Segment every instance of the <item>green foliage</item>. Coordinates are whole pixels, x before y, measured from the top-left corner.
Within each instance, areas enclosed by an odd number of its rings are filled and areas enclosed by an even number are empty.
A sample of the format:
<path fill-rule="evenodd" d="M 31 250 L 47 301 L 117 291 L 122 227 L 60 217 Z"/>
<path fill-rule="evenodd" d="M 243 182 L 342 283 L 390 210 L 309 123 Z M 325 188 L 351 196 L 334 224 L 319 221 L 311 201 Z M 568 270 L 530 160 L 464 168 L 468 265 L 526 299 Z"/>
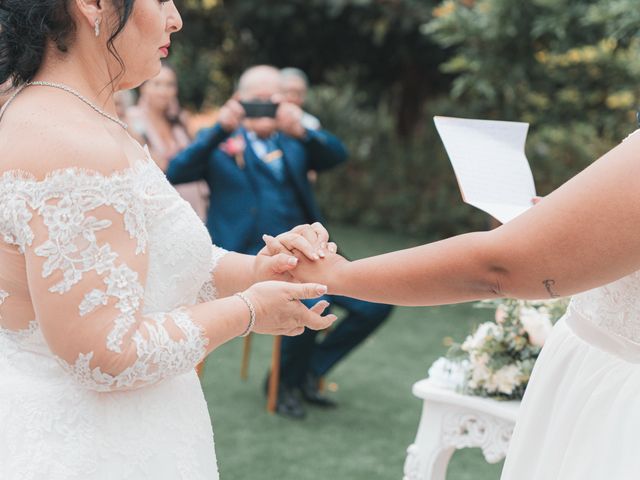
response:
<path fill-rule="evenodd" d="M 335 86 L 325 86 L 316 88 L 309 104 L 311 111 L 319 115 L 325 128 L 337 133 L 349 148 L 350 158 L 346 165 L 321 175 L 317 187 L 324 214 L 333 222 L 364 225 L 413 233 L 432 240 L 475 229 L 487 229 L 488 216 L 462 202 L 459 190 L 449 161 L 431 121 L 417 135 L 405 140 L 396 133 L 392 117 L 384 101 L 374 107 L 368 105 L 367 94 L 356 87 L 352 81 L 340 76 L 331 80 Z M 432 103 L 433 111 L 424 113 L 425 118 L 431 118 L 432 112 L 439 110 L 439 104 Z"/>
<path fill-rule="evenodd" d="M 435 10 L 434 19 L 423 26 L 423 31 L 444 47 L 453 49 L 453 56 L 442 66 L 443 70 L 455 76 L 451 93 L 452 101 L 467 105 L 470 116 L 531 122 L 533 130 L 528 143 L 528 152 L 544 193 L 557 186 L 623 138 L 635 127 L 635 116 L 640 90 L 637 79 L 640 72 L 640 38 L 636 35 L 640 17 L 636 4 L 630 0 L 538 0 L 526 2 L 514 2 L 510 0 L 479 0 L 475 2 L 446 0 Z"/>
<path fill-rule="evenodd" d="M 234 81 L 245 68 L 262 62 L 281 67 L 294 66 L 304 69 L 315 83 L 323 82 L 333 71 L 348 68 L 357 80 L 359 87 L 365 87 L 373 99 L 390 90 L 397 92 L 389 108 L 396 119 L 395 126 L 406 136 L 419 120 L 418 115 L 427 98 L 436 91 L 443 91 L 448 85 L 445 78 L 438 71 L 438 66 L 444 58 L 444 52 L 429 38 L 421 34 L 419 27 L 430 19 L 435 0 L 299 0 L 275 1 L 253 0 L 184 0 L 180 5 L 187 27 L 176 39 L 185 52 L 181 80 L 188 82 L 192 70 L 209 73 L 208 80 L 202 74 L 185 89 L 185 98 L 199 107 L 202 100 L 225 98 L 231 94 Z M 227 81 L 213 83 L 214 75 Z"/>

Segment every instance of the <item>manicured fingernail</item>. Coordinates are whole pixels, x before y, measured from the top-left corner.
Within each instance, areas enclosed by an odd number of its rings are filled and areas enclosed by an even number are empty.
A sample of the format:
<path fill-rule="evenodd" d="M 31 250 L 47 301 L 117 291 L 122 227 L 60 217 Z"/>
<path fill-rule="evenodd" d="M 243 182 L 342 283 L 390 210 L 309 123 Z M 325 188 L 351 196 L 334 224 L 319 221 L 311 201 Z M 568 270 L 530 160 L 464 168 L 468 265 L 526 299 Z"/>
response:
<path fill-rule="evenodd" d="M 325 258 L 326 256 L 325 252 L 323 250 L 319 250 L 318 253 L 318 254 L 321 258 Z"/>
<path fill-rule="evenodd" d="M 297 265 L 298 261 L 299 260 L 295 257 L 290 257 L 288 260 L 287 264 L 293 266 Z"/>
<path fill-rule="evenodd" d="M 318 285 L 317 289 L 317 293 L 320 295 L 322 295 L 326 294 L 328 290 L 327 286 L 323 285 Z"/>
<path fill-rule="evenodd" d="M 319 258 L 318 254 L 313 254 L 312 256 L 314 260 L 319 260 L 320 256 Z"/>

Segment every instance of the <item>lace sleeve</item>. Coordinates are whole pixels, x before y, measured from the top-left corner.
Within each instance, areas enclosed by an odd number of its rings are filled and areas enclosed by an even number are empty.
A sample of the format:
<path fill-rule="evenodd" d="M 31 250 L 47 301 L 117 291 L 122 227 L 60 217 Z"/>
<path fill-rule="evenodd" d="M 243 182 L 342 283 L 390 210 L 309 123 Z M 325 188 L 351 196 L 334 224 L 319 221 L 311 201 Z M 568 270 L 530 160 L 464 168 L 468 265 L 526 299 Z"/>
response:
<path fill-rule="evenodd" d="M 230 252 L 214 245 L 212 247 L 211 260 L 209 270 L 209 279 L 203 286 L 198 295 L 198 302 L 200 303 L 214 300 L 218 298 L 218 292 L 216 288 L 214 274 L 215 276 L 215 271 L 221 259 Z"/>
<path fill-rule="evenodd" d="M 137 192 L 128 172 L 117 173 L 109 177 L 73 169 L 68 169 L 50 175 L 43 181 L 26 178 L 17 181 L 16 220 L 17 226 L 14 241 L 25 254 L 29 289 L 36 316 L 49 347 L 69 373 L 86 388 L 102 391 L 138 388 L 190 370 L 203 358 L 208 342 L 201 329 L 192 319 L 188 310 L 183 308 L 146 315 L 141 314 L 148 263 L 146 251 L 147 239 L 143 193 Z"/>

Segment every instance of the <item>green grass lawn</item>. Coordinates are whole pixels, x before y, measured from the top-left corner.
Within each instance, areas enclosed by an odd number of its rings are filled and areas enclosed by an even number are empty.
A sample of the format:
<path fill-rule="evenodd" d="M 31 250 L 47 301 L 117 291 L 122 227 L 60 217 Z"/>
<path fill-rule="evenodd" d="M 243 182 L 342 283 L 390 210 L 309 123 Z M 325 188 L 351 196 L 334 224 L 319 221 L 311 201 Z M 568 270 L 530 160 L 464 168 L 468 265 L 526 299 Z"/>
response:
<path fill-rule="evenodd" d="M 410 393 L 412 384 L 425 376 L 431 363 L 446 351 L 443 341 L 446 336 L 461 340 L 475 324 L 489 318 L 492 312 L 467 305 L 453 306 L 425 308 L 397 308 L 388 322 L 330 374 L 326 380 L 336 383 L 339 389 L 331 395 L 341 404 L 337 410 L 327 411 L 309 408 L 309 415 L 305 421 L 294 421 L 267 414 L 261 387 L 269 363 L 272 341 L 270 337 L 254 336 L 249 381 L 243 382 L 239 377 L 242 341 L 238 340 L 228 343 L 209 356 L 203 383 L 213 420 L 219 464 L 222 480 L 294 480 L 348 480 L 401 479 L 406 447 L 414 441 L 422 403 Z M 350 256 L 355 258 L 417 245 L 417 240 L 390 234 L 343 227 L 331 228 L 333 237 Z M 498 480 L 502 465 L 486 465 L 479 450 L 463 450 L 455 454 L 450 464 L 447 480 Z"/>

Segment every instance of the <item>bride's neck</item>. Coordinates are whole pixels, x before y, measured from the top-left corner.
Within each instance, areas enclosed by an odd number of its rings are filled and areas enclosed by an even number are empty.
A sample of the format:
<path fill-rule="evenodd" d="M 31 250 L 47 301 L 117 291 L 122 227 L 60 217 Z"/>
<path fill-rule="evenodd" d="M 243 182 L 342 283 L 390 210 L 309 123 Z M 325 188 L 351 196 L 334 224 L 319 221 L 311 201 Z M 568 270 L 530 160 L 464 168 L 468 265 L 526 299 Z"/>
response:
<path fill-rule="evenodd" d="M 67 52 L 60 52 L 51 42 L 47 47 L 42 65 L 34 78 L 34 81 L 44 81 L 63 84 L 69 86 L 106 111 L 112 113 L 116 112 L 113 94 L 118 86 L 112 84 L 111 78 L 116 76 L 115 73 L 110 74 L 108 65 L 103 56 L 83 49 L 81 45 L 74 46 Z"/>

